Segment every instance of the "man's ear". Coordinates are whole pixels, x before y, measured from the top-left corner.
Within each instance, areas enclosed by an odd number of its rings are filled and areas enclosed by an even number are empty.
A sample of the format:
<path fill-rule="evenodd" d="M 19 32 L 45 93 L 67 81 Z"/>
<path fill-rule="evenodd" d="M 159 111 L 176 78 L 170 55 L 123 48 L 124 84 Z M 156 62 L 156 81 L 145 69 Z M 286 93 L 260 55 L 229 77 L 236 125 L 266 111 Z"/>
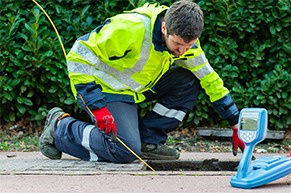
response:
<path fill-rule="evenodd" d="M 163 21 L 162 23 L 161 30 L 164 35 L 168 34 L 166 32 L 167 30 L 165 22 Z"/>

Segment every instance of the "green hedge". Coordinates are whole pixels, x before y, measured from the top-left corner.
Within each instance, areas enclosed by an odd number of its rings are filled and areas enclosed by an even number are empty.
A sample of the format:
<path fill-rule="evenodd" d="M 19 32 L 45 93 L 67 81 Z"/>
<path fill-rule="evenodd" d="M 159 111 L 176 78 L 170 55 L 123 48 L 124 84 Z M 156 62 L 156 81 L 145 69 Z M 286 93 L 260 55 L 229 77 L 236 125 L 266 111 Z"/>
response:
<path fill-rule="evenodd" d="M 239 108 L 250 107 L 265 107 L 269 113 L 269 121 L 270 129 L 289 129 L 291 120 L 290 113 L 291 106 L 290 91 L 290 56 L 291 50 L 290 45 L 290 10 L 291 4 L 289 0 L 273 0 L 259 1 L 237 0 L 203 0 L 198 2 L 204 12 L 205 18 L 205 29 L 200 39 L 209 60 L 212 65 L 224 80 Z M 47 111 L 54 106 L 59 106 L 74 114 L 79 114 L 81 111 L 71 93 L 64 55 L 54 29 L 42 11 L 31 1 L 17 1 L 1 0 L 0 5 L 0 96 L 1 100 L 0 116 L 2 124 L 13 121 L 17 121 L 23 118 L 28 118 L 38 124 L 42 124 Z M 67 54 L 77 37 L 89 32 L 102 22 L 106 18 L 126 10 L 143 5 L 145 0 L 94 1 L 88 0 L 60 0 L 56 1 L 38 1 L 47 12 L 56 26 L 64 44 Z M 206 96 L 202 93 L 196 106 L 187 116 L 181 126 L 228 126 L 226 122 L 220 119 L 211 106 Z M 143 113 L 147 112 L 153 103 L 144 103 L 139 106 Z M 173 1 L 166 0 L 158 2 L 162 4 L 170 5 Z"/>

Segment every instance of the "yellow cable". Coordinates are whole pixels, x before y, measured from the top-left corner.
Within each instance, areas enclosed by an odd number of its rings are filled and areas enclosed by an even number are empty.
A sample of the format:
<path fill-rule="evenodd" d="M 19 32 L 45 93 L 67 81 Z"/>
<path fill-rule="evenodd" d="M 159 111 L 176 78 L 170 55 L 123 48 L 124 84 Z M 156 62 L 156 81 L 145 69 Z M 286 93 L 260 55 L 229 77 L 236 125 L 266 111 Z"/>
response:
<path fill-rule="evenodd" d="M 123 142 L 117 137 L 115 138 L 126 148 L 137 158 L 142 162 L 149 168 L 154 172 L 156 171 L 150 166 L 141 158 L 132 150 Z"/>
<path fill-rule="evenodd" d="M 56 33 L 62 48 L 65 58 L 66 58 L 66 54 L 64 46 L 60 37 L 58 31 L 55 26 L 53 22 L 50 18 L 49 16 L 43 8 L 34 0 L 32 0 L 43 12 L 45 14 L 52 25 Z"/>
<path fill-rule="evenodd" d="M 60 37 L 58 31 L 55 26 L 53 22 L 50 18 L 49 16 L 43 8 L 34 0 L 32 0 L 44 13 L 47 17 L 52 25 L 56 33 L 60 43 L 63 51 L 64 53 L 65 58 L 66 58 L 66 54 L 64 46 Z M 141 158 L 132 150 L 123 142 L 117 137 L 115 138 L 127 149 L 137 158 L 142 162 L 149 168 L 153 171 L 155 172 L 155 170 L 150 166 Z M 90 113 L 94 116 L 90 109 L 87 106 L 87 111 L 88 109 Z"/>

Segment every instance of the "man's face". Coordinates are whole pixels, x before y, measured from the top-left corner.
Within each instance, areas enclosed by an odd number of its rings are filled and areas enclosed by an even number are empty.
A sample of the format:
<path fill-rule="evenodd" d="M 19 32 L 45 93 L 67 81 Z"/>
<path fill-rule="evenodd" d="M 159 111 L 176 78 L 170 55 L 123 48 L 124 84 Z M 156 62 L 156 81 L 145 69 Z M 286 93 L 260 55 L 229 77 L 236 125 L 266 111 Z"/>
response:
<path fill-rule="evenodd" d="M 167 47 L 170 53 L 174 55 L 176 57 L 178 57 L 182 55 L 194 45 L 197 40 L 196 39 L 189 42 L 185 42 L 181 37 L 175 35 L 168 35 L 166 31 L 166 27 L 164 21 L 162 24 L 162 32 L 164 36 L 164 40 Z"/>

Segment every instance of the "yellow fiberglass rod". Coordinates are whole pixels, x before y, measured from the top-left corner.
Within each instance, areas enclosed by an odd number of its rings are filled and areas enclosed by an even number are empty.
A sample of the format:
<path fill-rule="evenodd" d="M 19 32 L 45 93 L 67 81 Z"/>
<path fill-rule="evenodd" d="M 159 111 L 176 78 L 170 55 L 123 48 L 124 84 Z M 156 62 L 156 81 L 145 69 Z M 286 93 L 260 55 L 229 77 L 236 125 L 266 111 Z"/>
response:
<path fill-rule="evenodd" d="M 55 26 L 53 22 L 47 13 L 41 6 L 42 5 L 40 5 L 34 0 L 32 0 L 43 12 L 45 14 L 52 25 L 56 33 L 62 48 L 65 58 L 66 58 L 66 52 L 64 46 L 60 37 L 58 31 Z"/>
<path fill-rule="evenodd" d="M 52 25 L 56 33 L 62 48 L 65 58 L 66 58 L 66 52 L 64 46 L 60 37 L 58 31 L 53 22 L 47 13 L 41 6 L 42 5 L 38 4 L 35 0 L 32 0 L 43 12 L 46 16 Z M 155 170 L 150 166 L 140 157 L 132 150 L 121 140 L 117 137 L 115 138 L 127 149 L 137 158 L 142 162 L 149 168 L 153 171 L 155 172 Z M 92 113 L 88 107 L 89 112 L 92 114 Z"/>

